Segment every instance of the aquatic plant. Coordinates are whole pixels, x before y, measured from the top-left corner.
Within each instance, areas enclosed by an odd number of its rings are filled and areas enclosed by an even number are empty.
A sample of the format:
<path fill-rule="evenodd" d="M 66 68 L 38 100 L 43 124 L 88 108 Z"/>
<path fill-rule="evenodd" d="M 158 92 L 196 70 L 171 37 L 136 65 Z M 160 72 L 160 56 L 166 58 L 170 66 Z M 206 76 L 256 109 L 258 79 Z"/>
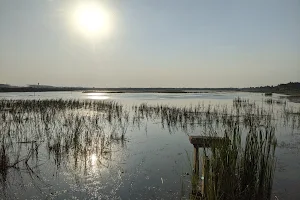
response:
<path fill-rule="evenodd" d="M 269 127 L 267 128 L 252 128 L 246 136 L 246 140 L 244 146 L 242 143 L 239 127 L 237 125 L 231 134 L 227 136 L 231 140 L 231 145 L 224 145 L 211 148 L 211 155 L 208 155 L 209 163 L 206 167 L 205 178 L 205 183 L 204 198 L 209 200 L 214 199 L 270 199 L 271 195 L 276 160 L 275 157 L 275 150 L 277 142 L 274 133 L 274 128 Z"/>
<path fill-rule="evenodd" d="M 136 105 L 128 108 L 117 102 L 113 101 L 78 100 L 64 100 L 60 99 L 46 100 L 0 100 L 0 169 L 3 185 L 10 170 L 29 171 L 35 177 L 33 173 L 38 168 L 40 152 L 44 152 L 55 165 L 58 171 L 62 167 L 68 167 L 68 171 L 76 173 L 86 173 L 91 165 L 90 156 L 98 158 L 96 164 L 99 168 L 108 166 L 106 162 L 110 160 L 116 147 L 123 147 L 131 139 L 126 136 L 128 129 L 140 129 L 148 123 L 155 124 L 166 130 L 171 134 L 177 131 L 181 131 L 188 135 L 194 133 L 206 136 L 227 136 L 231 141 L 231 145 L 220 148 L 214 147 L 206 152 L 210 161 L 207 173 L 208 180 L 206 198 L 210 199 L 243 198 L 245 194 L 255 197 L 267 197 L 273 176 L 274 162 L 274 156 L 276 140 L 274 136 L 276 128 L 282 120 L 285 125 L 296 128 L 300 128 L 300 112 L 286 104 L 276 104 L 278 111 L 273 109 L 273 104 L 261 104 L 246 99 L 236 98 L 231 105 L 217 105 L 200 103 L 192 106 L 174 106 L 159 104 L 153 105 L 145 103 Z M 235 189 L 227 188 L 228 184 L 226 180 L 233 184 Z M 198 179 L 194 178 L 192 182 L 196 183 Z M 251 167 L 249 163 L 257 163 Z M 250 179 L 250 172 L 254 175 Z M 31 180 L 36 181 L 36 177 Z M 223 183 L 226 187 L 222 188 Z M 259 155 L 254 158 L 253 155 Z"/>

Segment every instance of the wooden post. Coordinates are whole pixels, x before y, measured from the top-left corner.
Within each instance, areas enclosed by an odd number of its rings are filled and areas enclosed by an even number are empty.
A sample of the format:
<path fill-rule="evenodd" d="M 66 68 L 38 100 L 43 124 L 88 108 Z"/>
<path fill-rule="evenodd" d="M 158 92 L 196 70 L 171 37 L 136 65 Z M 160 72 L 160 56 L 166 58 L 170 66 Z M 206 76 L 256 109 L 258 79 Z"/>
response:
<path fill-rule="evenodd" d="M 205 171 L 204 173 L 205 167 L 205 158 L 206 160 L 205 156 L 203 156 L 202 161 L 202 168 L 201 183 L 201 193 L 204 194 L 204 183 Z"/>
<path fill-rule="evenodd" d="M 196 195 L 197 197 L 197 194 L 199 190 L 198 191 L 199 179 L 199 149 L 198 145 L 194 145 L 194 159 L 193 168 L 192 185 L 192 196 L 193 194 L 192 200 Z"/>
<path fill-rule="evenodd" d="M 192 174 L 196 177 L 197 181 L 196 179 L 197 184 L 194 183 L 192 186 L 192 194 L 194 195 L 198 194 L 199 191 L 195 191 L 197 190 L 197 186 L 199 183 L 199 148 L 209 148 L 213 146 L 216 147 L 224 145 L 228 145 L 230 144 L 230 140 L 226 137 L 220 137 L 200 136 L 189 136 L 190 143 L 193 144 L 194 148 L 194 161 L 193 165 L 194 169 L 194 174 Z M 209 175 L 209 166 L 210 168 L 209 160 L 207 156 L 204 156 L 202 165 L 201 190 L 202 196 L 205 196 L 207 192 L 207 183 Z"/>
<path fill-rule="evenodd" d="M 202 174 L 201 181 L 202 179 L 201 184 L 202 182 L 201 187 L 201 191 L 202 195 L 205 195 L 207 191 L 207 186 L 206 184 L 208 179 L 209 171 L 209 161 L 208 156 L 203 155 L 205 156 L 203 156 L 202 170 Z"/>
<path fill-rule="evenodd" d="M 197 145 L 194 145 L 194 172 L 196 176 L 199 176 L 199 149 Z"/>

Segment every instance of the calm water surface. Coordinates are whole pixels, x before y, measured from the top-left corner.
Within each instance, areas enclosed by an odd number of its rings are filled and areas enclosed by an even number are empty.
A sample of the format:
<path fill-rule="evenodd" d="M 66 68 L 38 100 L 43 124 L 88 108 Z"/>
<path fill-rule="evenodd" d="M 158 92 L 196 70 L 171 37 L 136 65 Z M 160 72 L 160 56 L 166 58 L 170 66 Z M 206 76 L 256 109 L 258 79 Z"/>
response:
<path fill-rule="evenodd" d="M 38 156 L 29 160 L 30 165 L 35 166 L 34 173 L 28 173 L 28 170 L 18 170 L 10 169 L 5 180 L 0 187 L 3 192 L 0 195 L 0 199 L 172 199 L 188 199 L 190 188 L 190 175 L 191 171 L 190 160 L 192 156 L 193 148 L 188 139 L 188 135 L 200 135 L 202 131 L 201 127 L 196 126 L 184 131 L 180 129 L 172 130 L 162 126 L 159 120 L 144 119 L 137 125 L 131 125 L 127 127 L 125 142 L 120 142 L 112 145 L 112 151 L 105 156 L 99 157 L 92 152 L 86 157 L 77 157 L 68 155 L 59 161 L 47 153 L 46 147 L 42 145 L 39 149 Z M 269 107 L 280 114 L 283 105 L 268 105 L 264 103 L 264 95 L 256 93 L 226 93 L 164 94 L 142 93 L 143 94 L 123 93 L 119 94 L 97 93 L 65 92 L 46 92 L 44 93 L 0 93 L 0 99 L 76 99 L 111 100 L 119 102 L 129 109 L 134 105 L 145 103 L 151 105 L 162 104 L 171 106 L 186 107 L 199 104 L 224 105 L 232 106 L 233 99 L 238 97 L 252 101 L 261 106 Z M 296 127 L 286 126 L 279 120 L 276 129 L 276 135 L 279 143 L 276 153 L 277 162 L 272 195 L 272 199 L 300 199 L 300 129 Z M 287 106 L 297 109 L 299 105 L 287 101 Z M 31 144 L 25 144 L 21 147 L 25 150 L 31 149 Z M 280 95 L 274 95 L 272 99 L 280 99 Z"/>

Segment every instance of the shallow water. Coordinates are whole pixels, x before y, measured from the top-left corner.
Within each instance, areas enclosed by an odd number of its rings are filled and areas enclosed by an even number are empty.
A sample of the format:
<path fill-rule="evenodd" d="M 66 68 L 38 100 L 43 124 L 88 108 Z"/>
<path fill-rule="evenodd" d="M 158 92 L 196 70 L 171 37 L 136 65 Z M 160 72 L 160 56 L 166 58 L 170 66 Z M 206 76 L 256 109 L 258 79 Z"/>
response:
<path fill-rule="evenodd" d="M 32 156 L 28 162 L 33 172 L 29 173 L 24 164 L 19 171 L 13 168 L 8 170 L 5 180 L 1 185 L 3 192 L 0 197 L 4 199 L 39 199 L 44 198 L 57 199 L 175 199 L 188 198 L 191 186 L 190 181 L 191 171 L 190 160 L 192 156 L 193 148 L 188 139 L 188 135 L 200 135 L 204 128 L 198 125 L 184 130 L 180 128 L 170 130 L 167 126 L 162 125 L 160 118 L 144 118 L 137 123 L 128 125 L 124 141 L 115 141 L 110 147 L 110 151 L 100 156 L 92 150 L 83 155 L 76 156 L 72 149 L 60 160 L 48 151 L 46 143 L 41 143 L 38 149 L 38 155 Z M 275 104 L 268 105 L 263 101 L 267 98 L 257 93 L 223 93 L 163 94 L 147 93 L 137 94 L 123 93 L 119 94 L 67 92 L 46 92 L 44 93 L 0 93 L 0 98 L 5 99 L 70 99 L 113 100 L 119 102 L 133 114 L 131 107 L 143 103 L 150 105 L 162 104 L 171 106 L 186 107 L 199 104 L 208 105 L 232 106 L 232 100 L 238 97 L 249 100 L 275 113 L 273 121 L 276 125 L 276 135 L 279 143 L 276 153 L 277 162 L 272 195 L 273 199 L 300 199 L 300 192 L 296 190 L 300 187 L 300 157 L 299 153 L 300 139 L 300 131 L 297 117 L 294 126 L 290 119 L 288 124 L 280 117 L 284 106 Z M 22 152 L 26 152 L 31 148 L 31 144 L 21 144 Z M 299 105 L 287 101 L 287 106 L 297 109 Z M 280 95 L 273 95 L 273 99 L 280 99 Z M 26 132 L 34 132 L 25 128 Z M 112 127 L 106 127 L 110 132 Z"/>

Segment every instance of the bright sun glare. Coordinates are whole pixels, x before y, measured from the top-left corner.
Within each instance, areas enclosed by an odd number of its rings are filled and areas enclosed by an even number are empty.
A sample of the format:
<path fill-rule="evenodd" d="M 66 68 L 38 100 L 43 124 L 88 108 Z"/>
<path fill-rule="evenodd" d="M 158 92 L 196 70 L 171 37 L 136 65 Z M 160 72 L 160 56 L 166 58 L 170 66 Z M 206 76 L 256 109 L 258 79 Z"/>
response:
<path fill-rule="evenodd" d="M 91 164 L 94 166 L 95 165 L 97 161 L 97 157 L 96 154 L 92 154 L 90 158 L 91 160 Z"/>
<path fill-rule="evenodd" d="M 109 34 L 111 24 L 108 10 L 106 9 L 98 3 L 93 1 L 91 2 L 82 2 L 81 4 L 77 5 L 73 14 L 73 22 L 78 30 L 88 36 L 98 36 L 105 35 Z"/>

